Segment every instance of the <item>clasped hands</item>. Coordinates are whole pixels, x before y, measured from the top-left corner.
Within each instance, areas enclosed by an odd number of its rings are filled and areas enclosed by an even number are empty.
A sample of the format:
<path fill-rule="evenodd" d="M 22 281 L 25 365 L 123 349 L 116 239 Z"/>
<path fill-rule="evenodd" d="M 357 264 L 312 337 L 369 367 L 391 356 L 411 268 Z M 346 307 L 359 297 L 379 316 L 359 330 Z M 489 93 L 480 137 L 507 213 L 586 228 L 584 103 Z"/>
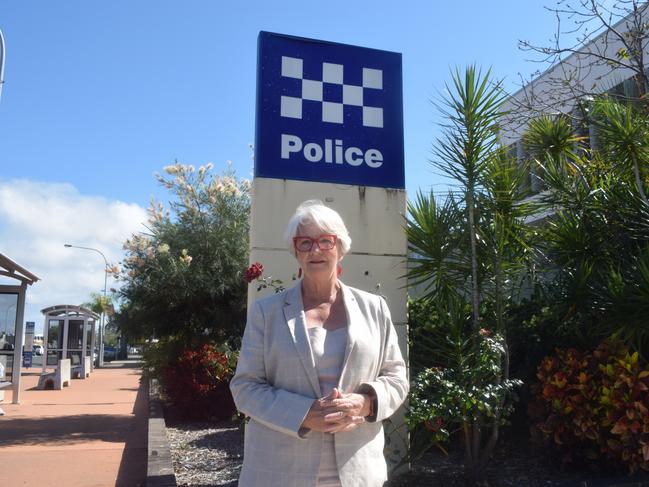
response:
<path fill-rule="evenodd" d="M 349 393 L 344 393 L 335 387 L 330 394 L 314 401 L 303 422 L 301 427 L 316 431 L 330 433 L 334 433 L 351 431 L 364 422 L 366 417 L 370 414 L 370 409 L 371 397 L 365 394 Z"/>

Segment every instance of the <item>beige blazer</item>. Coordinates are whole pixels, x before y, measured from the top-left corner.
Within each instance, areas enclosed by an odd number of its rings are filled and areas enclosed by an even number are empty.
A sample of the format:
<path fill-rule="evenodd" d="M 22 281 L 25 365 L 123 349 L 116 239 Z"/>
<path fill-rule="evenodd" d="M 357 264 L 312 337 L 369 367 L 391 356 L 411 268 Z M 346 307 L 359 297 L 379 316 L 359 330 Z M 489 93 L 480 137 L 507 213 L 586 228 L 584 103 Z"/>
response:
<path fill-rule="evenodd" d="M 237 369 L 230 386 L 238 409 L 250 418 L 245 431 L 244 461 L 239 481 L 239 487 L 315 487 L 323 442 L 323 433 L 310 431 L 302 436 L 299 432 L 302 422 L 315 399 L 322 396 L 307 331 L 300 284 L 289 290 L 255 302 L 250 308 Z M 343 392 L 363 392 L 373 387 L 378 401 L 377 416 L 352 431 L 335 434 L 335 451 L 340 479 L 343 487 L 380 487 L 388 477 L 383 453 L 384 437 L 381 421 L 392 415 L 405 399 L 409 388 L 405 365 L 398 345 L 396 333 L 385 300 L 379 296 L 341 284 L 348 323 L 348 341 L 339 386 Z"/>

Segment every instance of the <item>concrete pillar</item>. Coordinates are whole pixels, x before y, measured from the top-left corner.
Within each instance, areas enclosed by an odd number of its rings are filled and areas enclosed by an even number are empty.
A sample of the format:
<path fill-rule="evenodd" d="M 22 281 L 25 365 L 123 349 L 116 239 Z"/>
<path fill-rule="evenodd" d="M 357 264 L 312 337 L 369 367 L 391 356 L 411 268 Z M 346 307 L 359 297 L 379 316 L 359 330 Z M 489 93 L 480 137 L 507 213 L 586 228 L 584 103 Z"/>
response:
<path fill-rule="evenodd" d="M 297 260 L 289 253 L 283 238 L 287 223 L 299 204 L 308 199 L 318 199 L 341 214 L 352 239 L 351 251 L 343 260 L 341 280 L 348 285 L 384 296 L 389 307 L 399 338 L 404 359 L 408 362 L 407 338 L 407 298 L 405 284 L 407 241 L 404 230 L 406 205 L 406 195 L 405 190 L 264 178 L 255 178 L 253 182 L 250 243 L 251 249 L 250 262 L 261 262 L 264 267 L 264 276 L 282 280 L 287 288 L 296 284 L 295 277 L 298 270 Z M 386 456 L 391 467 L 399 463 L 406 453 L 408 446 L 408 435 L 401 412 L 392 417 L 392 422 L 398 426 L 389 439 Z M 257 290 L 258 285 L 251 283 L 248 292 L 248 304 L 261 297 L 273 293 L 272 289 Z"/>
<path fill-rule="evenodd" d="M 24 342 L 24 310 L 27 284 L 23 282 L 20 287 L 16 310 L 16 326 L 14 358 L 12 379 L 13 395 L 13 404 L 20 404 L 20 385 L 22 362 L 22 353 Z"/>

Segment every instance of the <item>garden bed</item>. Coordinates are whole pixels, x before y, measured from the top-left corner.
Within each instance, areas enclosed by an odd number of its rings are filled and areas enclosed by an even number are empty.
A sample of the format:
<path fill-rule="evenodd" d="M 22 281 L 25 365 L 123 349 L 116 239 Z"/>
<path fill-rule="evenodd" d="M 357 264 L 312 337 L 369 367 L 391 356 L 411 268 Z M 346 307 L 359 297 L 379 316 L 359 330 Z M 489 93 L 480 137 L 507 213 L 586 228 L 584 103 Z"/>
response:
<path fill-rule="evenodd" d="M 243 428 L 240 422 L 226 421 L 211 423 L 181 420 L 173 418 L 167 420 L 167 435 L 169 439 L 176 478 L 179 486 L 213 486 L 236 487 L 243 457 Z M 487 472 L 489 487 L 588 487 L 625 486 L 642 487 L 649 486 L 649 478 L 640 476 L 633 478 L 622 475 L 616 478 L 574 471 L 562 471 L 545 460 L 543 455 L 529 446 L 527 441 L 521 439 L 503 442 L 501 447 L 497 449 Z M 410 472 L 392 481 L 389 487 L 422 487 L 426 486 L 457 487 L 464 486 L 462 456 L 460 449 L 454 449 L 448 457 L 437 450 L 431 450 L 414 464 Z"/>
<path fill-rule="evenodd" d="M 235 487 L 239 476 L 243 455 L 243 429 L 240 423 L 229 421 L 210 423 L 171 420 L 167 425 L 167 435 L 170 445 L 174 470 L 178 486 L 222 486 Z"/>

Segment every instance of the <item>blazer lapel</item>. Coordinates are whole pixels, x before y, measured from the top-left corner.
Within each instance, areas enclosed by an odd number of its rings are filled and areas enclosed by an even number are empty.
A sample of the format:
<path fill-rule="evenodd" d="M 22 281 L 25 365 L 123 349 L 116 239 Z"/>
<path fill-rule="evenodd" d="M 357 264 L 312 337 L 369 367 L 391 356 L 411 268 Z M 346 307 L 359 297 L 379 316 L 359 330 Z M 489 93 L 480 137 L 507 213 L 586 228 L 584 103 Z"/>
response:
<path fill-rule="evenodd" d="M 303 366 L 309 381 L 317 398 L 321 397 L 321 393 L 316 369 L 306 328 L 305 317 L 301 293 L 301 283 L 291 289 L 287 294 L 284 309 L 284 315 L 296 348 L 298 355 Z"/>
<path fill-rule="evenodd" d="M 348 340 L 339 383 L 340 388 L 346 392 L 354 381 L 354 377 L 356 354 L 353 353 L 357 342 L 364 330 L 365 319 L 352 292 L 341 282 L 341 288 L 343 292 L 344 303 L 347 317 Z"/>

